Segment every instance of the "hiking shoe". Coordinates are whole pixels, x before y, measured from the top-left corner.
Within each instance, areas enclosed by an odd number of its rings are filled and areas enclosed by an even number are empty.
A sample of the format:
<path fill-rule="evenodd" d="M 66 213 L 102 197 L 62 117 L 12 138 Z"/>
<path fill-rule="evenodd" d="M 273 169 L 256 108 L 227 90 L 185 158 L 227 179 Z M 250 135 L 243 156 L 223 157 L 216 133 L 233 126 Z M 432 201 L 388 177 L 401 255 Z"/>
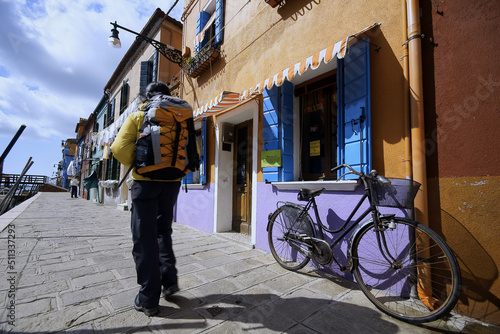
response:
<path fill-rule="evenodd" d="M 175 285 L 172 285 L 167 288 L 163 287 L 162 290 L 163 297 L 166 299 L 179 291 L 179 288 L 177 284 L 173 284 Z"/>
<path fill-rule="evenodd" d="M 159 307 L 147 308 L 141 305 L 139 301 L 139 295 L 137 295 L 135 299 L 134 305 L 134 309 L 141 312 L 145 312 L 143 313 L 148 316 L 152 316 L 158 313 L 159 311 Z"/>

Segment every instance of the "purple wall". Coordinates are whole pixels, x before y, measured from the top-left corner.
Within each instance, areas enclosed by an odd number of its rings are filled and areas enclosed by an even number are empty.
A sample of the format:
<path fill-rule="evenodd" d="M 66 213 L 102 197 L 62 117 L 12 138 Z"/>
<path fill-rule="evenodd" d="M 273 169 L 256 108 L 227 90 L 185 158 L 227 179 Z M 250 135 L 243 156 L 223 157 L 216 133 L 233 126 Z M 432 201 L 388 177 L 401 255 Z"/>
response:
<path fill-rule="evenodd" d="M 204 189 L 188 189 L 187 194 L 182 187 L 179 193 L 174 217 L 174 221 L 183 224 L 188 225 L 197 229 L 211 234 L 213 231 L 214 203 L 213 184 L 207 184 Z"/>
<path fill-rule="evenodd" d="M 189 189 L 186 194 L 181 188 L 176 206 L 174 221 L 184 224 L 208 233 L 213 233 L 214 201 L 214 184 L 209 184 L 203 189 Z M 306 203 L 297 201 L 298 190 L 281 191 L 272 185 L 261 182 L 257 184 L 256 242 L 255 247 L 270 253 L 266 228 L 269 214 L 276 210 L 278 201 L 287 201 L 297 203 Z M 364 193 L 362 185 L 354 191 L 326 191 L 316 199 L 321 220 L 329 229 L 338 229 L 347 218 Z M 346 253 L 350 233 L 334 248 L 334 257 L 343 265 L 347 264 Z M 338 274 L 352 280 L 352 275 L 348 272 L 341 273 L 336 263 L 332 261 L 331 269 Z M 380 208 L 381 213 L 394 213 L 398 216 L 405 216 L 405 213 L 400 210 L 388 208 Z M 369 207 L 365 200 L 354 220 Z M 333 239 L 331 235 L 325 232 L 326 241 L 330 243 Z M 312 261 L 309 263 L 323 270 L 329 271 L 325 267 L 316 264 Z M 315 222 L 317 220 L 312 209 L 309 213 Z M 363 221 L 371 218 L 370 214 Z M 316 229 L 316 236 L 320 235 Z"/>
<path fill-rule="evenodd" d="M 363 196 L 364 191 L 361 185 L 354 191 L 326 191 L 316 199 L 320 218 L 324 225 L 331 229 L 338 229 L 349 216 L 361 197 Z M 270 252 L 266 228 L 267 229 L 268 215 L 276 210 L 278 201 L 287 201 L 306 204 L 297 200 L 298 190 L 281 191 L 270 184 L 258 183 L 257 188 L 257 224 L 256 248 Z M 346 255 L 347 246 L 351 232 L 334 248 L 334 257 L 344 266 L 347 262 Z M 342 273 L 333 261 L 330 268 L 337 273 L 347 278 L 352 280 L 352 275 L 346 272 Z M 400 210 L 387 208 L 380 208 L 381 213 L 394 213 L 398 216 L 406 216 Z M 369 207 L 368 202 L 365 201 L 358 212 L 353 219 L 354 220 Z M 333 239 L 331 234 L 325 232 L 325 237 L 328 243 Z M 314 221 L 317 221 L 312 208 L 309 212 Z M 363 221 L 372 218 L 369 214 Z M 325 269 L 324 267 L 314 264 L 320 268 Z M 320 235 L 316 229 L 316 236 Z"/>

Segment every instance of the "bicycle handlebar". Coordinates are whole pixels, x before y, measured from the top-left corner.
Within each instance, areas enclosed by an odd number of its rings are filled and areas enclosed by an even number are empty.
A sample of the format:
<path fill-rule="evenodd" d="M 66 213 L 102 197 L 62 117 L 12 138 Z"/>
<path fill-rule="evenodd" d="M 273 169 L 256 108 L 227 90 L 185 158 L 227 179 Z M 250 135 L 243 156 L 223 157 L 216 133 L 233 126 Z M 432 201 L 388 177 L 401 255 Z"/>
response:
<path fill-rule="evenodd" d="M 331 172 L 334 172 L 342 168 L 346 168 L 350 171 L 340 176 L 340 178 L 348 174 L 353 174 L 357 175 L 361 177 L 368 177 L 372 179 L 374 179 L 383 186 L 387 186 L 387 185 L 391 184 L 391 181 L 380 175 L 378 173 L 375 169 L 368 175 L 358 171 L 354 170 L 354 168 L 347 164 L 341 164 L 331 169 Z"/>
<path fill-rule="evenodd" d="M 359 176 L 363 176 L 365 174 L 363 173 L 357 172 L 357 171 L 353 169 L 350 165 L 346 164 L 341 164 L 343 165 L 339 165 L 331 169 L 331 172 L 334 172 L 341 168 L 346 168 L 350 170 L 349 174 L 350 173 L 351 173 L 355 174 Z"/>

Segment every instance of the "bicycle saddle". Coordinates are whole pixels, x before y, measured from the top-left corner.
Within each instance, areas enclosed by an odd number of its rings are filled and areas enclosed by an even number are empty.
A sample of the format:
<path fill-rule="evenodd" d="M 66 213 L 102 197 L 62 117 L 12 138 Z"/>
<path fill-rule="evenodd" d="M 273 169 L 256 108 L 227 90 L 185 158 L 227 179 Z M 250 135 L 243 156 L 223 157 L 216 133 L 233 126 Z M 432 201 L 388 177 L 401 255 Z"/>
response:
<path fill-rule="evenodd" d="M 322 194 L 325 189 L 326 188 L 320 188 L 318 189 L 311 190 L 309 189 L 300 189 L 297 197 L 299 201 L 306 201 L 313 197 L 320 196 L 318 195 Z"/>

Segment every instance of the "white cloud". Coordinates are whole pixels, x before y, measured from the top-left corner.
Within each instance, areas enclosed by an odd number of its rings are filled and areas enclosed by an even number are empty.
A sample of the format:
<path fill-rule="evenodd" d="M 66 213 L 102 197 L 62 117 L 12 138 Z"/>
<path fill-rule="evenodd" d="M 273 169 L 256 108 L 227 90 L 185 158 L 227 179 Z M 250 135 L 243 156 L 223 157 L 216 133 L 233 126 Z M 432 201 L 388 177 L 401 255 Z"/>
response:
<path fill-rule="evenodd" d="M 120 49 L 113 49 L 108 46 L 107 39 L 111 32 L 110 22 L 116 21 L 121 25 L 140 32 L 157 7 L 167 12 L 176 0 L 29 0 L 25 1 L 13 0 L 0 0 L 0 85 L 0 139 L 10 139 L 22 123 L 28 125 L 23 135 L 36 140 L 54 139 L 61 140 L 75 137 L 74 130 L 80 118 L 87 118 L 93 111 L 103 95 L 103 89 L 121 59 L 135 38 L 133 34 L 122 32 L 120 38 L 124 47 Z M 169 15 L 179 20 L 182 12 L 182 0 Z"/>

